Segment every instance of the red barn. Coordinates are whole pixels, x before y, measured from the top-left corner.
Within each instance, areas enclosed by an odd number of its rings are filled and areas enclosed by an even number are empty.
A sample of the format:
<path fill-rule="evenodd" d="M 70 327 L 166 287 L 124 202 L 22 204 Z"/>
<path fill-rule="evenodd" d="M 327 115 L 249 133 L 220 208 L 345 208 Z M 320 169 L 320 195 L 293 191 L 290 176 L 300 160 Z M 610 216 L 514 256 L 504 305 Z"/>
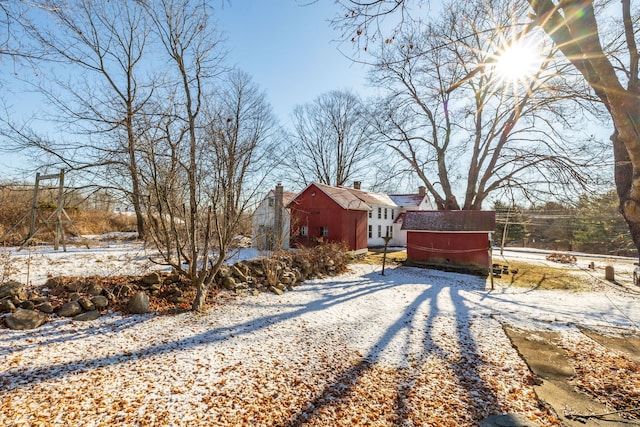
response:
<path fill-rule="evenodd" d="M 368 213 L 371 209 L 368 205 L 345 188 L 335 187 L 317 183 L 311 183 L 288 204 L 291 217 L 291 246 L 313 246 L 320 242 L 344 242 L 350 250 L 359 252 L 367 250 L 367 227 Z"/>
<path fill-rule="evenodd" d="M 487 275 L 491 270 L 491 250 L 490 246 L 491 234 L 496 230 L 495 211 L 475 211 L 463 210 L 461 211 L 407 211 L 402 228 L 407 230 L 407 261 L 411 263 L 424 264 L 442 268 L 452 268 Z"/>

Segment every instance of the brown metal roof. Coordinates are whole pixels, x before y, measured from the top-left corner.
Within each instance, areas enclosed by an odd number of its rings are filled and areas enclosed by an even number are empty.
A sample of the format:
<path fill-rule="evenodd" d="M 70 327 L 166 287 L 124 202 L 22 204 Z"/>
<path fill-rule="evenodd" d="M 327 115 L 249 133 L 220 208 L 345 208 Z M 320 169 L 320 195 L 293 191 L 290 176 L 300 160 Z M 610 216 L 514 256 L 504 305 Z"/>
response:
<path fill-rule="evenodd" d="M 420 231 L 465 232 L 495 232 L 496 228 L 495 211 L 482 211 L 460 210 L 458 211 L 407 211 L 404 220 L 402 229 L 407 230 Z"/>
<path fill-rule="evenodd" d="M 381 206 L 386 206 L 394 208 L 397 206 L 389 196 L 385 194 L 380 193 L 376 193 L 345 187 L 339 187 L 345 189 L 370 206 L 372 205 Z"/>
<path fill-rule="evenodd" d="M 311 183 L 330 197 L 344 209 L 353 210 L 370 211 L 371 209 L 367 204 L 352 193 L 347 188 L 330 186 L 318 183 Z"/>

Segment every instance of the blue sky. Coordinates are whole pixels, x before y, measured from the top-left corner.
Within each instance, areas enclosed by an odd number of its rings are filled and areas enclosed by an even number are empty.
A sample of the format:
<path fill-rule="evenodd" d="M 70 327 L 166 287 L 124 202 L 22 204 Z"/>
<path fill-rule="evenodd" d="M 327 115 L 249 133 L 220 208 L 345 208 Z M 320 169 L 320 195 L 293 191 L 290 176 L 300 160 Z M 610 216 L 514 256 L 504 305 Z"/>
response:
<path fill-rule="evenodd" d="M 364 96 L 373 92 L 366 87 L 367 67 L 355 63 L 345 56 L 353 54 L 353 47 L 348 43 L 341 45 L 338 41 L 340 35 L 339 31 L 332 29 L 328 21 L 341 11 L 333 1 L 323 0 L 314 3 L 310 0 L 231 0 L 215 8 L 218 27 L 225 35 L 229 63 L 247 72 L 266 94 L 280 122 L 285 125 L 290 124 L 290 116 L 295 105 L 311 102 L 322 93 L 335 89 L 350 89 Z M 20 154 L 0 154 L 0 166 L 4 171 L 3 178 L 20 177 L 18 169 L 31 163 L 31 159 Z M 25 96 L 32 101 L 34 94 L 20 93 L 16 86 L 17 91 L 8 95 L 9 102 L 30 117 L 38 103 L 26 101 Z"/>
<path fill-rule="evenodd" d="M 335 89 L 351 89 L 363 95 L 371 92 L 366 86 L 366 67 L 353 62 L 340 52 L 338 48 L 348 55 L 355 53 L 348 43 L 339 46 L 340 33 L 330 27 L 329 20 L 341 11 L 333 1 L 323 0 L 310 4 L 310 0 L 236 0 L 217 9 L 219 26 L 226 34 L 230 65 L 235 65 L 249 73 L 255 81 L 266 93 L 278 117 L 285 124 L 295 105 L 310 102 L 320 94 Z"/>

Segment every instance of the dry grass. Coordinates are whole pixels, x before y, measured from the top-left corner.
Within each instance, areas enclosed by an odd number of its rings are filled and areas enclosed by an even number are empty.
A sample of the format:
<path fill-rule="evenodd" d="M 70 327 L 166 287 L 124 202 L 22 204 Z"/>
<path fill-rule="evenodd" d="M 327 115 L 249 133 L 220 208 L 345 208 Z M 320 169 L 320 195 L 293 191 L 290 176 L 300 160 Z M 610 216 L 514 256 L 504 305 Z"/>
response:
<path fill-rule="evenodd" d="M 384 249 L 373 249 L 369 251 L 364 259 L 357 261 L 360 263 L 375 265 L 382 264 L 384 255 Z M 394 263 L 398 263 L 406 261 L 407 254 L 405 250 L 396 250 L 392 251 L 388 251 L 386 257 L 386 262 L 390 264 Z"/>
<path fill-rule="evenodd" d="M 494 277 L 494 281 L 497 286 L 509 286 L 536 289 L 576 290 L 574 291 L 586 290 L 583 280 L 577 280 L 577 270 L 565 267 L 560 267 L 548 266 L 537 264 L 532 264 L 520 261 L 509 261 L 507 265 L 509 270 L 509 274 L 502 274 L 501 278 Z"/>
<path fill-rule="evenodd" d="M 500 265 L 507 265 L 509 272 L 500 278 L 494 277 L 495 286 L 510 286 L 533 289 L 543 289 L 572 290 L 576 291 L 583 290 L 588 290 L 587 284 L 579 278 L 577 269 L 569 268 L 565 265 L 556 267 L 530 263 L 519 261 L 510 261 L 506 264 L 500 262 Z M 369 251 L 364 259 L 357 261 L 366 264 L 381 265 L 383 260 L 384 250 L 380 247 Z M 405 262 L 407 256 L 405 250 L 393 250 L 387 252 L 387 261 L 388 265 Z"/>

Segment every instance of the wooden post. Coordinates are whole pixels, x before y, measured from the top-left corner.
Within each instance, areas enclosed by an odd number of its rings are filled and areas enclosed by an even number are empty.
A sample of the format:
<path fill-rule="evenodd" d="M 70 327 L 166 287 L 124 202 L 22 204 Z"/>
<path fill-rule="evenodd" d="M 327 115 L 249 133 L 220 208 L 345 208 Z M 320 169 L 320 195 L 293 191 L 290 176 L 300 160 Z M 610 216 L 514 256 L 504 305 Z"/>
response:
<path fill-rule="evenodd" d="M 504 248 L 506 240 L 506 236 L 508 231 L 508 225 L 510 212 L 511 206 L 509 206 L 507 213 L 503 230 L 501 242 L 500 255 L 503 255 Z"/>
<path fill-rule="evenodd" d="M 491 240 L 490 238 L 488 242 L 489 246 L 489 271 L 491 283 L 491 290 L 495 290 L 494 286 L 493 267 L 493 249 Z"/>
<path fill-rule="evenodd" d="M 35 233 L 35 225 L 37 213 L 38 206 L 39 188 L 40 177 L 40 173 L 36 173 L 36 177 L 35 181 L 34 192 L 32 207 L 30 224 L 29 233 L 26 241 L 31 239 Z"/>
<path fill-rule="evenodd" d="M 56 212 L 56 223 L 54 241 L 54 250 L 58 250 L 59 248 L 60 241 L 62 241 L 63 247 L 66 253 L 66 245 L 64 241 L 64 233 L 62 225 L 62 217 L 64 198 L 63 199 L 64 181 L 64 169 L 61 168 L 59 178 L 58 194 Z"/>
<path fill-rule="evenodd" d="M 609 265 L 605 267 L 605 280 L 607 280 L 613 282 L 615 281 L 615 276 L 614 267 Z"/>
<path fill-rule="evenodd" d="M 382 272 L 380 273 L 384 276 L 385 275 L 385 271 L 386 259 L 388 242 L 392 239 L 388 235 L 388 229 L 387 229 L 385 238 L 384 236 L 383 238 L 385 243 L 384 247 L 383 258 Z"/>

